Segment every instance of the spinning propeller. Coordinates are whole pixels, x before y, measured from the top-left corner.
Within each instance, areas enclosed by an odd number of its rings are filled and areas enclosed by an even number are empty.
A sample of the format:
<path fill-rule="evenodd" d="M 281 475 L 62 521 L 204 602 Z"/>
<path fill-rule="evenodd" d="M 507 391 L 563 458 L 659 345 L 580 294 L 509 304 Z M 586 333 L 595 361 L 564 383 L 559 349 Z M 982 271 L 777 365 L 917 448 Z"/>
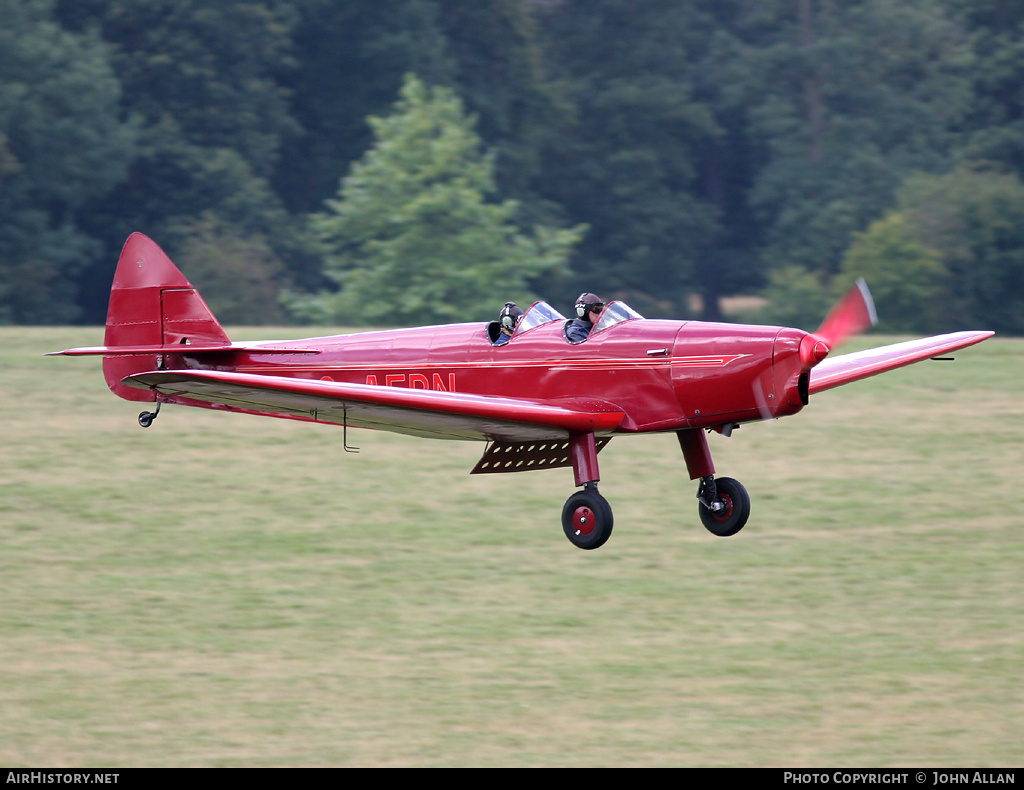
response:
<path fill-rule="evenodd" d="M 825 359 L 830 351 L 852 337 L 860 334 L 873 327 L 877 322 L 877 316 L 872 298 L 866 283 L 861 277 L 832 309 L 816 332 L 807 335 L 800 344 L 800 357 L 806 371 Z"/>

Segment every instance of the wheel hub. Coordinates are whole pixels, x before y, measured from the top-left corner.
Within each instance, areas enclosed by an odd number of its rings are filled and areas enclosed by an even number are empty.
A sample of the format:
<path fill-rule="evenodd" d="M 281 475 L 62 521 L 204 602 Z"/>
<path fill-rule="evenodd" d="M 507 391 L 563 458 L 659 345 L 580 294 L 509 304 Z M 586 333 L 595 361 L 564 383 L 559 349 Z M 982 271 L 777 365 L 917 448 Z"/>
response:
<path fill-rule="evenodd" d="M 593 531 L 596 521 L 594 513 L 592 509 L 586 506 L 580 506 L 574 511 L 573 518 L 573 523 L 576 528 L 576 534 L 588 535 Z"/>
<path fill-rule="evenodd" d="M 713 517 L 717 520 L 723 521 L 731 516 L 733 509 L 732 499 L 727 495 L 722 495 L 714 504 L 716 505 L 711 508 Z"/>

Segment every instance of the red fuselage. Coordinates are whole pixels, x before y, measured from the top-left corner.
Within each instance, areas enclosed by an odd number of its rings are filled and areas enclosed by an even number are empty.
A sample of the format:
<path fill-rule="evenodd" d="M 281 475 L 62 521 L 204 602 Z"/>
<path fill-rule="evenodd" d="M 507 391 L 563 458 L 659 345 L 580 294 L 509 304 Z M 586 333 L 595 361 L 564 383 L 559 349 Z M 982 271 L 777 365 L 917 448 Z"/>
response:
<path fill-rule="evenodd" d="M 527 399 L 557 403 L 595 401 L 613 405 L 627 414 L 617 432 L 673 431 L 687 428 L 710 427 L 793 414 L 803 406 L 796 387 L 801 368 L 798 346 L 805 333 L 776 327 L 633 319 L 592 334 L 584 344 L 570 345 L 563 336 L 563 321 L 551 321 L 519 334 L 503 347 L 489 343 L 486 324 L 459 324 L 372 332 L 260 344 L 274 347 L 274 354 L 260 354 L 250 343 L 246 350 L 210 356 L 167 355 L 166 368 L 216 369 L 246 373 Z M 281 353 L 288 347 L 302 349 L 303 353 Z"/>

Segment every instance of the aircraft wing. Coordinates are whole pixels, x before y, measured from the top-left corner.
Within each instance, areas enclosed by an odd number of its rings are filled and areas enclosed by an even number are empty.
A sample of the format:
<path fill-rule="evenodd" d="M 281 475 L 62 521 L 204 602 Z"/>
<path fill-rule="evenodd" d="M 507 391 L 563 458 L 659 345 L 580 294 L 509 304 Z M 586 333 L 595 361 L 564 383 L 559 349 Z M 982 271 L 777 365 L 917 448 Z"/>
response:
<path fill-rule="evenodd" d="M 568 437 L 575 433 L 609 433 L 619 425 L 625 414 L 613 405 L 592 399 L 557 403 L 439 391 L 207 370 L 148 371 L 125 378 L 124 385 L 161 392 L 166 402 L 198 402 L 244 412 L 384 430 L 411 435 L 443 439 L 478 439 L 517 442 Z"/>
<path fill-rule="evenodd" d="M 995 333 L 987 331 L 960 332 L 924 338 L 827 358 L 811 370 L 809 392 L 813 394 L 923 360 L 936 357 L 981 342 Z"/>

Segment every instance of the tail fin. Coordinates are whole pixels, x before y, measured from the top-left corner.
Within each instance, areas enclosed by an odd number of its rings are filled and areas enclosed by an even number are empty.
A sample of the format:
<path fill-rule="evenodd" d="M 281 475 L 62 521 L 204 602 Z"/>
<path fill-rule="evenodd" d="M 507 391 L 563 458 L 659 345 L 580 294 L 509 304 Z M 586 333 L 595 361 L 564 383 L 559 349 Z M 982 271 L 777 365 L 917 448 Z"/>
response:
<path fill-rule="evenodd" d="M 188 344 L 230 346 L 228 337 L 198 292 L 157 244 L 141 233 L 132 233 L 123 247 L 114 277 L 106 322 L 103 370 L 108 385 L 115 394 L 127 400 L 153 401 L 154 393 L 123 385 L 121 381 L 127 376 L 160 368 L 160 352 L 139 354 L 138 347 Z M 126 355 L 117 355 L 118 348 L 124 348 Z"/>

